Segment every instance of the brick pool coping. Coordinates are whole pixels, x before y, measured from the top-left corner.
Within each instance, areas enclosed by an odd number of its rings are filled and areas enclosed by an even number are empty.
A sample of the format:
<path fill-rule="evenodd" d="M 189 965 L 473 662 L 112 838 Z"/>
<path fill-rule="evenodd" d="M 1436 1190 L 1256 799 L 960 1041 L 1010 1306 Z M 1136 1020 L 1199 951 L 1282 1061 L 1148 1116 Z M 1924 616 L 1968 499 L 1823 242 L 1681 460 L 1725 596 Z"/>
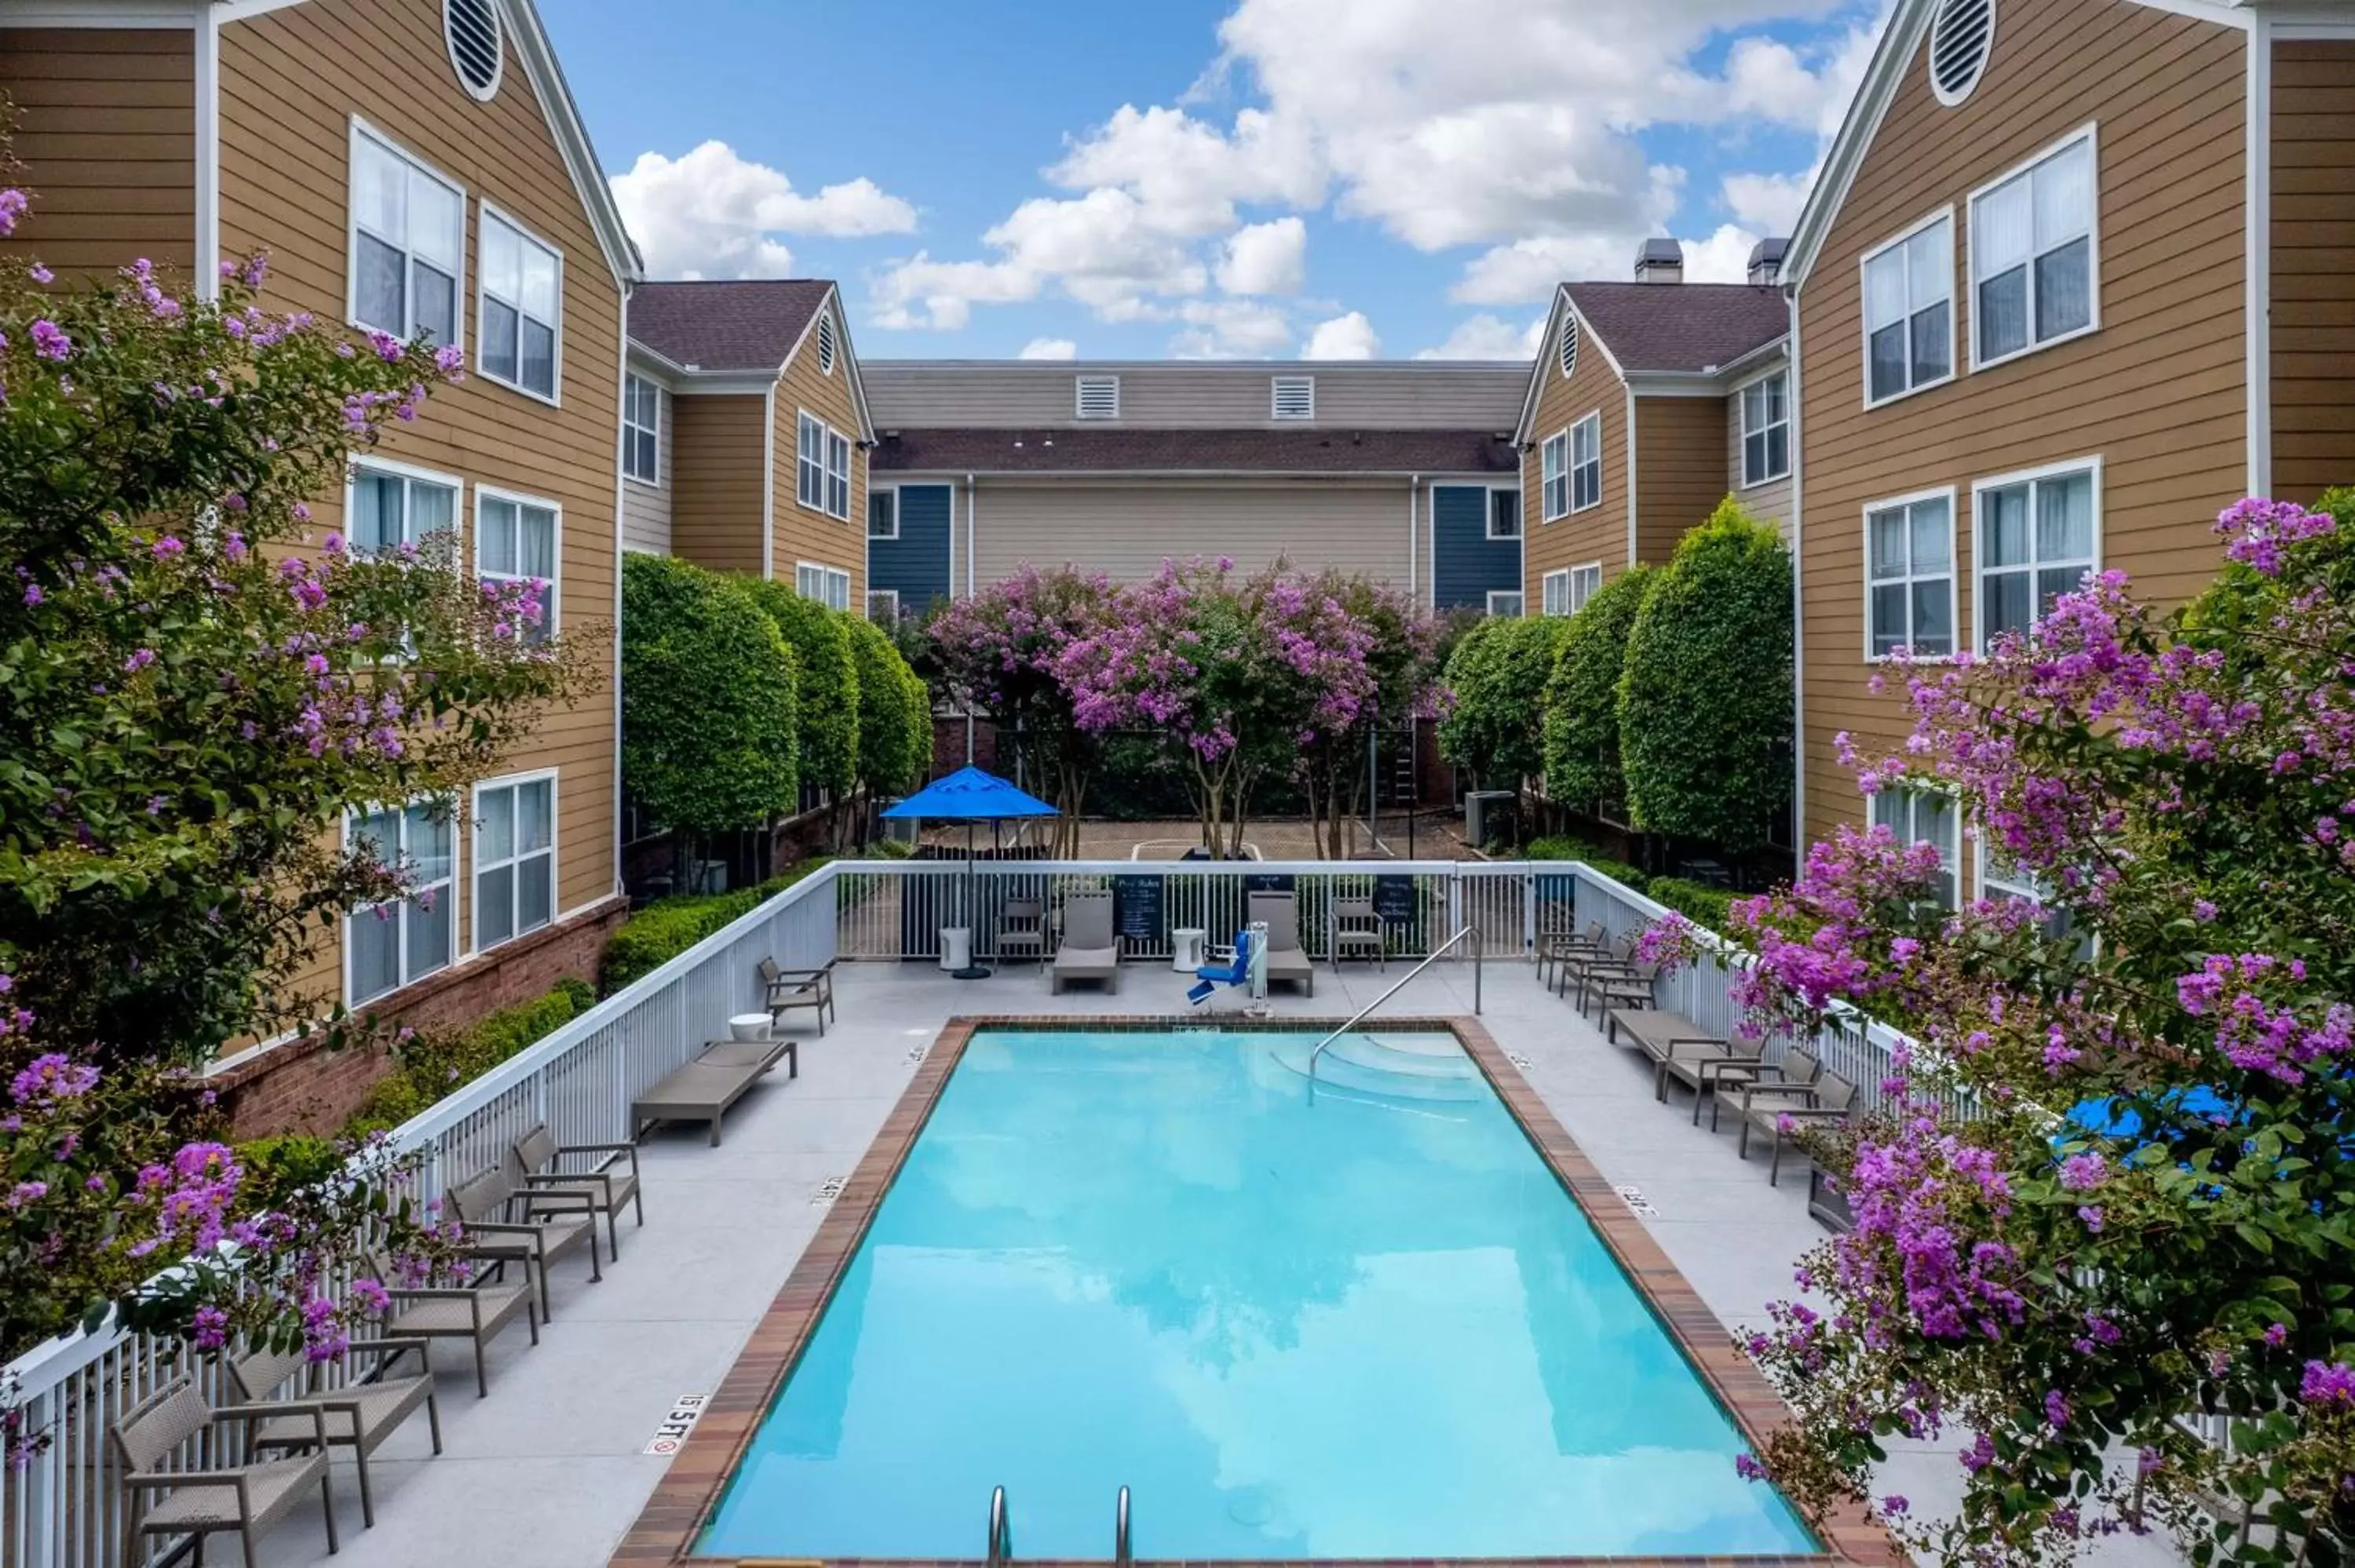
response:
<path fill-rule="evenodd" d="M 805 1347 L 972 1036 L 986 1029 L 1094 1033 L 1204 1029 L 1199 1017 L 1052 1015 L 973 1015 L 949 1019 L 633 1525 L 608 1562 L 613 1568 L 815 1568 L 817 1560 L 790 1557 L 711 1558 L 692 1555 L 693 1546 Z M 1753 1447 L 1789 1419 L 1788 1410 L 1643 1225 L 1476 1019 L 1453 1016 L 1385 1018 L 1385 1031 L 1452 1033 L 1474 1060 L 1692 1366 Z M 1827 1563 L 1899 1568 L 1907 1561 L 1860 1504 L 1847 1504 L 1813 1527 L 1827 1553 L 1651 1557 L 1316 1559 L 1322 1568 L 1382 1564 L 1423 1568 L 1483 1563 L 1657 1568 L 1815 1568 Z M 1346 1020 L 1220 1018 L 1213 1027 L 1230 1032 L 1322 1033 L 1340 1027 Z M 940 1568 L 981 1559 L 844 1559 L 828 1563 Z M 1204 1568 L 1254 1568 L 1224 1560 Z"/>

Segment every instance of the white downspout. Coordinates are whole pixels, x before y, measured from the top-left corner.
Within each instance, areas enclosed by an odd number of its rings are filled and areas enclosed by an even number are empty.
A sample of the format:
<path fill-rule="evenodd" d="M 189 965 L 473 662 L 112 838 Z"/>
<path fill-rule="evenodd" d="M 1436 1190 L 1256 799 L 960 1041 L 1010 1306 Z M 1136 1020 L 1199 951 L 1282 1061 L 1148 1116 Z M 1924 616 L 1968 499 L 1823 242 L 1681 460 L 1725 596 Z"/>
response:
<path fill-rule="evenodd" d="M 976 548 L 975 531 L 977 524 L 977 488 L 975 475 L 967 472 L 965 479 L 967 500 L 967 529 L 965 560 L 965 595 L 972 598 L 975 590 L 975 572 L 974 559 Z M 975 766 L 976 723 L 973 713 L 969 707 L 966 715 L 966 766 Z"/>
<path fill-rule="evenodd" d="M 1796 286 L 1788 297 L 1789 333 L 1787 356 L 1791 452 L 1791 502 L 1790 543 L 1793 585 L 1794 689 L 1794 793 L 1792 827 L 1795 853 L 1803 855 L 1806 847 L 1806 737 L 1804 690 L 1805 680 L 1803 551 L 1801 547 L 1804 504 L 1804 429 L 1798 299 Z"/>
<path fill-rule="evenodd" d="M 1419 506 L 1419 490 L 1422 477 L 1419 473 L 1411 475 L 1408 494 L 1408 522 L 1409 525 L 1407 556 L 1409 600 L 1423 609 L 1418 552 Z"/>
<path fill-rule="evenodd" d="M 212 302 L 219 299 L 220 221 L 219 98 L 219 44 L 218 14 L 215 6 L 209 4 L 199 6 L 194 27 L 193 65 L 196 122 L 195 173 L 194 291 L 200 301 Z"/>

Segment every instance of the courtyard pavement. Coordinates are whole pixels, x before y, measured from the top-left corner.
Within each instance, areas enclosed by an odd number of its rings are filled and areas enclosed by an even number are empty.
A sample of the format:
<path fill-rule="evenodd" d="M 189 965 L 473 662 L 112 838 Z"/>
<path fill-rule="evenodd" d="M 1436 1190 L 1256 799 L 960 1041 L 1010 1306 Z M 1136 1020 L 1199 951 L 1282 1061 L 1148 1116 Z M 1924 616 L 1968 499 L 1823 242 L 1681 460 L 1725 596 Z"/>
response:
<path fill-rule="evenodd" d="M 668 1463 L 644 1451 L 681 1396 L 713 1391 L 826 1213 L 828 1181 L 848 1176 L 945 1019 L 955 1013 L 1183 1013 L 1186 980 L 1161 965 L 1125 966 L 1118 995 L 1050 995 L 1033 968 L 962 982 L 924 966 L 865 964 L 838 970 L 840 1022 L 821 1042 L 803 1031 L 799 1079 L 774 1078 L 741 1101 L 716 1150 L 698 1129 L 655 1132 L 645 1144 L 646 1226 L 623 1225 L 620 1260 L 593 1286 L 579 1259 L 558 1266 L 554 1319 L 534 1349 L 518 1325 L 492 1349 L 489 1398 L 477 1401 L 463 1346 L 436 1350 L 445 1452 L 431 1456 L 424 1421 L 412 1419 L 371 1464 L 378 1524 L 363 1530 L 351 1463 L 337 1458 L 335 1486 L 342 1543 L 337 1567 L 599 1568 L 637 1515 Z M 1527 964 L 1491 962 L 1486 970 L 1484 1022 L 1607 1179 L 1640 1192 L 1639 1217 L 1728 1329 L 1762 1322 L 1766 1301 L 1791 1294 L 1792 1264 L 1825 1234 L 1806 1213 L 1803 1179 L 1769 1188 L 1764 1155 L 1742 1162 L 1732 1134 L 1691 1124 L 1689 1101 L 1656 1104 L 1648 1066 L 1535 983 Z M 1917 1514 L 1950 1507 L 1957 1490 L 1956 1440 L 1892 1457 L 1882 1488 L 1911 1497 Z M 1280 992 L 1273 1001 L 1278 1014 L 1345 1018 L 1401 976 L 1352 964 L 1342 976 L 1320 966 L 1314 1000 Z M 1445 964 L 1419 979 L 1385 1011 L 1429 1016 L 1472 1012 L 1470 972 Z M 265 1538 L 260 1560 L 270 1568 L 327 1563 L 317 1508 L 305 1507 Z M 2161 1542 L 2111 1542 L 2086 1560 L 2107 1568 L 2155 1568 L 2184 1560 Z M 211 1544 L 211 1561 L 234 1562 L 233 1537 Z"/>

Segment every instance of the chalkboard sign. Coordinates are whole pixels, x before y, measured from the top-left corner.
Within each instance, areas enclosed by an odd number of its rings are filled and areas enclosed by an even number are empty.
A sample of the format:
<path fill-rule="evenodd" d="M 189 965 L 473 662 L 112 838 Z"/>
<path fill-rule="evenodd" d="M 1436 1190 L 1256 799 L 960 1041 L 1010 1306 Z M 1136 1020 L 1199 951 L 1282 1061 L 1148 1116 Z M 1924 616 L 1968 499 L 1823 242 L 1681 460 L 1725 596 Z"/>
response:
<path fill-rule="evenodd" d="M 1114 877 L 1116 935 L 1137 943 L 1157 944 L 1161 938 L 1164 915 L 1164 879 L 1159 875 L 1124 874 Z"/>
<path fill-rule="evenodd" d="M 1414 877 L 1411 875 L 1381 874 L 1374 878 L 1371 900 L 1377 916 L 1385 923 L 1412 926 L 1419 914 Z"/>

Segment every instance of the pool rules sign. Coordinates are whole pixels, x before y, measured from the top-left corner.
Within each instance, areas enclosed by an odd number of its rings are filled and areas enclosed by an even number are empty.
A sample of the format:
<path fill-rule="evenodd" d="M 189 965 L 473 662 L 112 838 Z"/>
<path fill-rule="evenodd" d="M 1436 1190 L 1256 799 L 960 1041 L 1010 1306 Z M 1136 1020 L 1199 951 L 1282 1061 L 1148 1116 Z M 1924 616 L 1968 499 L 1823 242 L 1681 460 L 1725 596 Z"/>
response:
<path fill-rule="evenodd" d="M 701 1414 L 710 1396 L 704 1393 L 690 1393 L 677 1396 L 668 1413 L 643 1450 L 647 1455 L 668 1457 L 677 1452 Z"/>

